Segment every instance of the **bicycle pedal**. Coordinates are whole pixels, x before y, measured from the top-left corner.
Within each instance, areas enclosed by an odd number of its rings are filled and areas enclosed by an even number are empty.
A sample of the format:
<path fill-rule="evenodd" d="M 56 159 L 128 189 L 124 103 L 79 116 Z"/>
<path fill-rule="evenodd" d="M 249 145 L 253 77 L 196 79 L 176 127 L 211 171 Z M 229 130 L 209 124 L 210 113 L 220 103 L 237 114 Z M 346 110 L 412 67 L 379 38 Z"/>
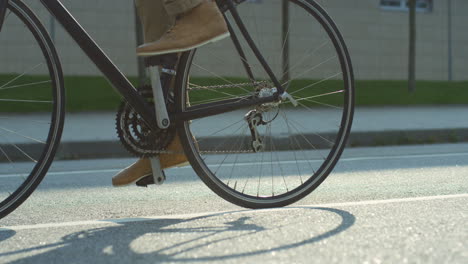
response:
<path fill-rule="evenodd" d="M 138 187 L 148 187 L 148 185 L 155 184 L 153 175 L 148 175 L 150 176 L 147 176 L 139 180 L 135 183 Z"/>

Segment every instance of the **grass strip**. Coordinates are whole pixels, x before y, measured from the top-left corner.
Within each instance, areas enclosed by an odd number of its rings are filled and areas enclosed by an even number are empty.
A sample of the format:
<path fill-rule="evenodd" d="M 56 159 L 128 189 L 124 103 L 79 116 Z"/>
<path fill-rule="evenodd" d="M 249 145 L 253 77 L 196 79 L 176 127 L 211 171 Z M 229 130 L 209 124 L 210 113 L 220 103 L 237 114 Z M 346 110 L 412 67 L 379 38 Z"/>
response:
<path fill-rule="evenodd" d="M 468 104 L 468 82 L 426 81 L 417 81 L 416 93 L 408 93 L 406 81 L 358 80 L 356 84 L 356 105 L 373 107 L 384 106 L 407 106 L 430 105 L 447 105 Z M 95 111 L 115 111 L 121 101 L 120 97 L 103 77 L 76 76 L 65 77 L 65 84 L 67 99 L 67 112 Z M 8 89 L 0 89 L 0 99 L 42 100 L 44 101 L 51 100 L 50 85 L 44 76 L 25 76 L 3 87 Z M 0 104 L 0 112 L 26 112 L 47 111 L 51 104 L 41 103 L 7 102 L 3 101 Z M 297 94 L 303 97 L 312 96 L 322 89 L 322 91 L 333 91 L 339 89 L 340 83 L 336 81 L 331 80 L 319 84 L 313 89 L 307 89 Z M 195 95 L 197 100 L 207 100 L 231 94 L 238 94 L 242 92 L 241 88 L 223 90 L 224 93 L 214 93 L 210 91 L 198 91 Z M 203 86 L 220 84 L 211 78 L 201 78 L 193 77 L 190 81 Z M 292 83 L 293 90 L 315 82 L 311 80 L 299 80 Z M 341 95 L 322 98 L 321 102 L 329 104 L 339 104 L 336 100 L 341 99 Z M 10 75 L 0 75 L 0 84 L 5 84 L 15 77 Z M 228 82 L 243 82 L 243 79 L 229 78 Z M 130 78 L 133 83 L 137 83 L 136 78 Z M 23 84 L 36 84 L 22 87 Z"/>

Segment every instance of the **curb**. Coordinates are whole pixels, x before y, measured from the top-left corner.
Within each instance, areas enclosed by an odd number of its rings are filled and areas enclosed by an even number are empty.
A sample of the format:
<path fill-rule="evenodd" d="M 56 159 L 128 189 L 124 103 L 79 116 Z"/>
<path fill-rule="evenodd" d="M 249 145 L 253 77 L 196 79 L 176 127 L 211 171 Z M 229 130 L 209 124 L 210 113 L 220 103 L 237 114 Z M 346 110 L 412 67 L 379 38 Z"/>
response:
<path fill-rule="evenodd" d="M 349 137 L 347 147 L 362 147 L 385 146 L 449 143 L 468 142 L 468 128 L 459 128 L 457 129 L 415 130 L 409 130 L 403 131 L 399 130 L 389 131 L 361 132 L 352 132 Z M 68 142 L 61 142 L 57 153 L 54 159 L 61 160 L 92 159 L 117 158 L 125 158 L 134 157 L 122 145 L 119 140 L 100 141 Z M 300 142 L 302 147 L 311 145 L 310 149 L 321 149 L 328 147 L 324 138 L 332 142 L 334 138 L 333 134 L 320 133 L 320 136 L 311 133 L 302 135 L 296 135 L 293 141 L 286 137 L 281 138 L 276 138 L 273 145 L 275 150 L 289 150 L 292 142 Z M 245 142 L 242 149 L 250 149 L 250 138 L 246 137 L 244 140 L 237 138 L 227 138 L 212 137 L 208 138 L 200 138 L 204 143 L 201 150 L 215 150 L 220 143 L 231 145 L 233 149 L 239 149 L 240 143 Z M 16 161 L 29 160 L 25 155 L 15 149 L 15 146 L 19 148 L 32 157 L 37 157 L 41 154 L 38 150 L 37 144 L 15 144 L 17 145 L 4 146 L 3 151 L 9 153 L 9 158 Z M 5 157 L 0 156 L 0 162 L 4 161 Z M 270 142 L 268 137 L 264 142 Z"/>
<path fill-rule="evenodd" d="M 397 130 L 393 131 L 359 132 L 351 132 L 348 142 L 348 147 L 361 147 L 380 146 L 403 145 L 431 144 L 440 143 L 447 143 L 468 142 L 468 128 L 459 128 L 457 129 L 416 130 L 401 131 Z M 134 156 L 126 151 L 119 141 L 98 141 L 76 142 L 62 142 L 56 155 L 56 159 L 64 160 L 77 159 L 121 158 L 130 157 Z M 323 147 L 323 139 L 321 139 L 315 134 L 307 134 L 302 136 L 296 136 L 297 139 L 305 138 L 317 148 Z M 205 138 L 204 141 L 205 151 L 218 145 L 220 138 Z M 275 142 L 275 149 L 280 150 L 284 150 L 289 148 L 289 141 L 286 137 Z M 333 139 L 332 135 L 320 134 L 323 137 Z M 236 143 L 240 140 L 236 138 Z M 225 137 L 222 141 L 226 141 Z"/>

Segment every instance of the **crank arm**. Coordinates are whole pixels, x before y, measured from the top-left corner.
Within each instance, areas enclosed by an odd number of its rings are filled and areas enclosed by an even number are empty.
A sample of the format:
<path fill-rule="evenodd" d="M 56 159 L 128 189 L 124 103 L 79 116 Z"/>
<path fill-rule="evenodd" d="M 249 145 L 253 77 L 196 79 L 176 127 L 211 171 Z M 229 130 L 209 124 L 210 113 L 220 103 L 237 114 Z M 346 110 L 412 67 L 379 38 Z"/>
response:
<path fill-rule="evenodd" d="M 151 66 L 149 68 L 153 93 L 155 107 L 157 123 L 158 127 L 162 129 L 167 129 L 170 125 L 170 121 L 166 105 L 165 98 L 161 82 L 160 74 L 158 66 Z"/>

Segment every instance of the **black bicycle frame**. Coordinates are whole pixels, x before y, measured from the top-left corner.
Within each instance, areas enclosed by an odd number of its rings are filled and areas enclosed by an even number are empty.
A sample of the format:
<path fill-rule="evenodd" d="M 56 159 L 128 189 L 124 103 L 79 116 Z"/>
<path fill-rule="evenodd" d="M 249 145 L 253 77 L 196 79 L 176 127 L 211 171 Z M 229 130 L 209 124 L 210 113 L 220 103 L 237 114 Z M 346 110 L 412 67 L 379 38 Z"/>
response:
<path fill-rule="evenodd" d="M 0 31 L 1 31 L 3 24 L 5 14 L 8 3 L 8 0 L 0 0 Z"/>
<path fill-rule="evenodd" d="M 59 0 L 41 0 L 42 3 L 57 20 L 98 68 L 122 97 L 140 114 L 151 129 L 157 130 L 156 116 L 154 110 L 138 92 L 130 82 L 101 49 L 64 6 Z M 223 5 L 232 15 L 236 23 L 250 47 L 276 87 L 278 91 L 274 96 L 259 98 L 254 97 L 238 99 L 230 99 L 211 104 L 198 105 L 182 113 L 176 113 L 170 117 L 172 121 L 186 121 L 218 114 L 256 105 L 277 101 L 284 90 L 256 46 L 254 42 L 248 33 L 236 9 L 236 5 L 244 1 L 242 0 L 227 0 L 218 0 L 218 4 Z M 0 30 L 3 23 L 3 17 L 8 1 L 6 0 L 0 0 Z M 245 57 L 240 45 L 235 45 L 240 55 Z M 238 43 L 236 35 L 233 35 L 234 41 Z M 232 35 L 234 33 L 230 24 L 229 26 Z M 252 74 L 249 70 L 249 77 L 253 78 Z"/>

